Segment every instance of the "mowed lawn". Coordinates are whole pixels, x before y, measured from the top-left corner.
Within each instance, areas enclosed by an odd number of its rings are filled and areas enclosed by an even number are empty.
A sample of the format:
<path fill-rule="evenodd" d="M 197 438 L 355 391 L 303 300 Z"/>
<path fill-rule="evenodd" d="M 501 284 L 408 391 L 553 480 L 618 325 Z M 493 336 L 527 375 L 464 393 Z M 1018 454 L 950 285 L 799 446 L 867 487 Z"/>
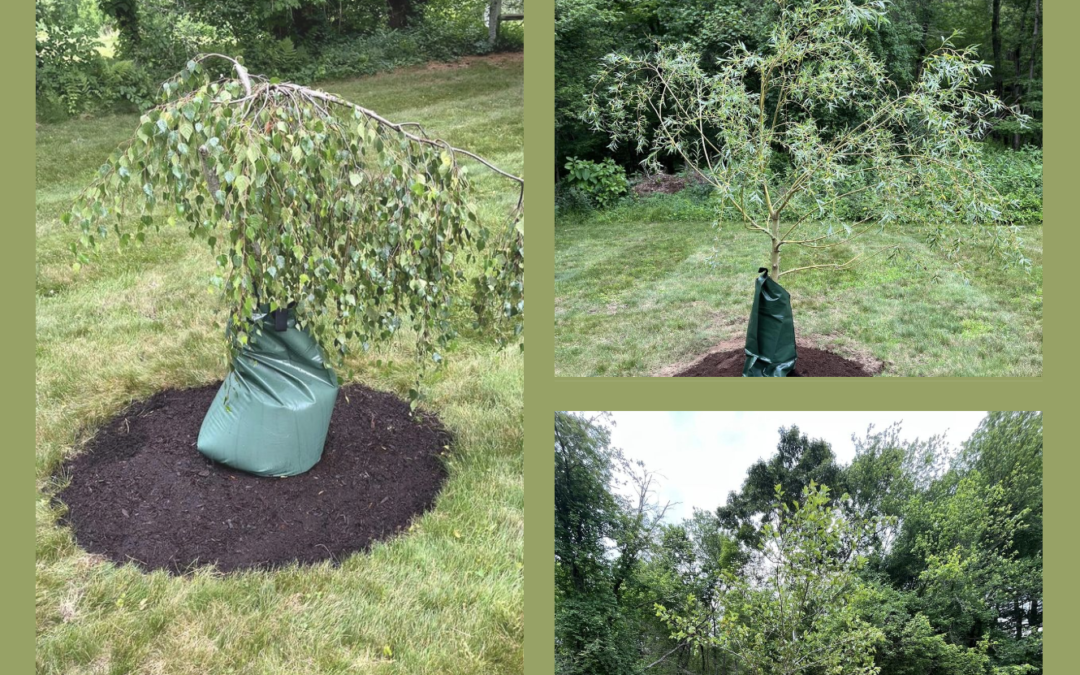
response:
<path fill-rule="evenodd" d="M 555 232 L 555 375 L 560 376 L 648 376 L 689 361 L 719 343 L 744 337 L 757 268 L 768 264 L 768 239 L 733 222 L 718 230 L 708 217 L 708 209 L 680 195 L 656 197 L 590 216 L 559 218 Z M 791 292 L 797 337 L 845 356 L 881 361 L 884 376 L 1040 376 L 1042 371 L 1042 225 L 1024 229 L 1025 254 L 1034 262 L 1031 270 L 1003 269 L 984 246 L 971 248 L 965 254 L 962 271 L 925 247 L 919 238 L 898 233 L 831 249 L 831 257 L 814 259 L 793 249 L 784 251 L 782 269 L 823 262 L 844 262 L 864 250 L 895 242 L 906 245 L 894 259 L 875 258 L 845 270 L 813 270 L 786 275 L 780 282 Z"/>
<path fill-rule="evenodd" d="M 180 230 L 164 230 L 122 255 L 108 246 L 76 276 L 68 246 L 76 235 L 58 219 L 114 147 L 134 131 L 138 116 L 126 115 L 41 126 L 37 132 L 37 495 L 36 589 L 37 673 L 94 674 L 521 673 L 524 625 L 523 357 L 516 347 L 499 351 L 491 337 L 472 333 L 462 312 L 463 335 L 446 354 L 447 369 L 428 379 L 425 407 L 437 413 L 456 436 L 446 486 L 433 510 L 415 521 L 410 531 L 339 563 L 222 575 L 208 568 L 186 577 L 144 573 L 132 565 L 118 566 L 80 550 L 68 529 L 56 525 L 63 509 L 50 498 L 65 482 L 55 475 L 65 458 L 77 452 L 101 423 L 133 401 L 170 387 L 192 387 L 224 377 L 223 302 L 207 289 L 214 265 L 210 252 Z M 486 156 L 520 176 L 523 171 L 523 64 L 519 56 L 475 60 L 462 67 L 415 68 L 366 79 L 320 85 L 395 120 L 424 123 L 429 133 Z M 354 360 L 359 381 L 404 395 L 414 375 L 413 351 L 407 337 Z M 516 199 L 514 185 L 474 170 L 481 216 L 498 226 Z"/>

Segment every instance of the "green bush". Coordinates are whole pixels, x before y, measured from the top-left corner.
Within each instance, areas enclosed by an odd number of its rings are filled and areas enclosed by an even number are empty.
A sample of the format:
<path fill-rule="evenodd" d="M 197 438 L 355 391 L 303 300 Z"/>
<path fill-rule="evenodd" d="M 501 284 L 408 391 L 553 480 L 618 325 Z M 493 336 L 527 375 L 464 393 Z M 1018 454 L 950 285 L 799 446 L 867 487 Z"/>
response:
<path fill-rule="evenodd" d="M 614 204 L 627 192 L 628 182 L 624 169 L 610 157 L 598 162 L 573 157 L 568 159 L 565 168 L 567 172 L 564 180 L 570 188 L 577 188 L 586 195 L 597 207 L 606 208 Z"/>
<path fill-rule="evenodd" d="M 98 44 L 96 27 L 81 17 L 77 2 L 61 0 L 56 2 L 36 2 L 36 95 L 39 117 L 47 119 L 74 115 L 99 105 L 107 95 L 103 82 L 105 62 L 97 50 Z"/>
<path fill-rule="evenodd" d="M 991 182 L 995 189 L 1015 204 L 1004 214 L 1011 222 L 1019 224 L 1042 223 L 1042 191 L 1043 185 L 1042 150 L 1028 145 L 1017 151 L 1003 149 L 988 145 L 984 149 L 984 162 L 990 170 Z"/>
<path fill-rule="evenodd" d="M 112 93 L 115 97 L 132 104 L 141 110 L 153 105 L 155 91 L 157 86 L 151 75 L 132 60 L 111 60 L 106 62 L 103 80 L 107 91 Z"/>
<path fill-rule="evenodd" d="M 594 211 L 594 204 L 588 195 L 578 187 L 571 187 L 564 181 L 556 185 L 555 192 L 555 206 L 556 216 L 560 217 L 572 214 L 586 214 Z"/>
<path fill-rule="evenodd" d="M 241 56 L 251 72 L 304 83 L 361 76 L 401 67 L 491 52 L 485 20 L 486 0 L 432 0 L 419 4 L 408 28 L 389 29 L 387 6 L 383 0 L 368 0 L 338 7 L 331 13 L 318 2 L 301 3 L 296 12 L 268 2 L 251 4 L 237 0 L 204 0 L 181 4 L 168 0 L 111 1 L 108 31 L 96 0 L 37 0 L 37 118 L 50 121 L 121 106 L 144 109 L 157 97 L 159 83 L 175 74 L 197 53 L 214 52 Z M 522 25 L 516 22 L 503 24 L 495 50 L 520 50 L 524 46 Z M 115 55 L 103 56 L 112 50 L 100 39 L 104 33 L 111 37 L 117 9 L 128 18 L 117 39 Z"/>

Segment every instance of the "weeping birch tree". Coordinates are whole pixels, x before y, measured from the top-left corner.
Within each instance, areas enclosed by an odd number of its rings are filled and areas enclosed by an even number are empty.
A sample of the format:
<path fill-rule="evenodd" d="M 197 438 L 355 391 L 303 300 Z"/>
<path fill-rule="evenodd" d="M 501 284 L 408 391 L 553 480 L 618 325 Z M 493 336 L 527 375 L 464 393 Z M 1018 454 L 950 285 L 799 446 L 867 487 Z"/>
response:
<path fill-rule="evenodd" d="M 184 70 L 163 85 L 162 103 L 143 115 L 133 137 L 115 150 L 63 220 L 80 229 L 81 237 L 72 247 L 77 267 L 90 261 L 89 252 L 113 236 L 122 247 L 139 242 L 161 226 L 182 226 L 216 253 L 217 269 L 210 277 L 223 294 L 229 314 L 228 348 L 233 360 L 261 329 L 258 317 L 287 308 L 295 315 L 297 327 L 310 334 L 332 361 L 339 364 L 352 346 L 365 349 L 409 327 L 425 364 L 441 362 L 441 353 L 455 334 L 457 308 L 475 312 L 477 323 L 488 327 L 504 319 L 504 339 L 519 333 L 523 327 L 524 233 L 521 218 L 525 182 L 477 155 L 430 135 L 415 122 L 392 122 L 376 112 L 322 91 L 249 74 L 239 61 L 220 55 L 204 55 L 189 62 Z M 503 223 L 483 222 L 473 206 L 466 163 L 471 161 L 505 179 L 517 203 Z"/>
<path fill-rule="evenodd" d="M 991 186 L 981 162 L 979 143 L 1001 119 L 1027 120 L 991 94 L 976 91 L 979 79 L 990 71 L 971 48 L 959 49 L 947 38 L 924 58 L 919 79 L 908 91 L 901 91 L 860 35 L 887 21 L 887 1 L 815 0 L 797 3 L 779 0 L 780 12 L 762 52 L 735 43 L 713 68 L 703 68 L 700 55 L 686 45 L 660 45 L 648 54 L 608 54 L 582 117 L 596 130 L 610 135 L 612 148 L 632 142 L 649 167 L 657 166 L 660 155 L 675 155 L 715 189 L 724 217 L 730 216 L 768 240 L 772 278 L 808 269 L 842 269 L 899 246 L 881 242 L 846 260 L 829 259 L 834 249 L 899 225 L 922 233 L 929 245 L 955 262 L 964 246 L 980 240 L 1007 264 L 1028 264 L 1020 249 L 1020 228 L 1009 223 L 1008 204 Z M 780 267 L 783 249 L 796 246 L 822 257 L 818 262 L 788 269 Z"/>

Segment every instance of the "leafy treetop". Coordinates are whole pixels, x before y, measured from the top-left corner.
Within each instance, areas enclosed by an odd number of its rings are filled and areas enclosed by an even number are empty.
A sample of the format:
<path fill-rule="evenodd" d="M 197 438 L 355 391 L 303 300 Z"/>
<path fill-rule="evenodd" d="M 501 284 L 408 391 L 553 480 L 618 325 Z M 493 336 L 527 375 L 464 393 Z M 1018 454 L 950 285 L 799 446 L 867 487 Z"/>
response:
<path fill-rule="evenodd" d="M 478 323 L 489 324 L 493 318 L 509 319 L 516 335 L 523 326 L 524 233 L 520 220 L 524 182 L 475 155 L 428 136 L 418 123 L 393 123 L 373 112 L 321 91 L 250 75 L 238 61 L 218 55 L 203 55 L 163 85 L 162 103 L 142 116 L 134 137 L 115 151 L 63 220 L 81 228 L 80 243 L 71 245 L 79 265 L 113 230 L 121 246 L 143 241 L 148 229 L 180 223 L 217 253 L 218 273 L 212 281 L 224 294 L 229 311 L 228 349 L 233 358 L 259 329 L 258 317 L 266 312 L 293 306 L 298 326 L 308 330 L 331 360 L 339 363 L 351 344 L 367 347 L 394 334 L 405 324 L 415 331 L 418 355 L 439 363 L 441 350 L 455 334 L 452 318 L 459 285 L 471 286 Z M 479 220 L 471 202 L 463 155 L 519 184 L 521 193 L 508 227 L 491 229 Z M 205 62 L 212 57 L 224 58 L 235 70 L 236 77 L 216 77 Z"/>
<path fill-rule="evenodd" d="M 700 55 L 687 45 L 661 45 L 647 54 L 609 53 L 582 116 L 596 130 L 610 134 L 612 149 L 628 141 L 655 166 L 662 155 L 676 155 L 713 187 L 725 210 L 771 240 L 771 272 L 774 278 L 804 269 L 849 267 L 862 257 L 780 270 L 781 247 L 798 245 L 817 255 L 901 221 L 921 228 L 930 244 L 954 259 L 968 240 L 983 238 L 1009 262 L 1026 264 L 1017 241 L 1018 228 L 1006 226 L 1005 202 L 989 184 L 977 143 L 1003 118 L 1027 120 L 989 93 L 978 92 L 977 85 L 991 67 L 976 60 L 973 48 L 957 49 L 948 38 L 922 60 L 920 76 L 906 92 L 899 89 L 861 35 L 888 20 L 886 1 L 818 0 L 797 3 L 778 0 L 781 9 L 762 50 L 752 50 L 737 41 L 711 71 L 702 68 Z M 853 219 L 839 208 L 855 199 L 860 213 Z M 888 244 L 872 250 L 883 252 L 896 247 Z"/>

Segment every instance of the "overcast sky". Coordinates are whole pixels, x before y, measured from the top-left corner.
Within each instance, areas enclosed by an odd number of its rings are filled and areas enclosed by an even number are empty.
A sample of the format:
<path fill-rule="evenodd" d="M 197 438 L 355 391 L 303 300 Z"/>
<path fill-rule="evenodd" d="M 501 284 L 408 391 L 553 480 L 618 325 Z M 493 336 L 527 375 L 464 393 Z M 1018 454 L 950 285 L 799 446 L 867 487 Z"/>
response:
<path fill-rule="evenodd" d="M 612 444 L 623 450 L 627 458 L 643 460 L 647 468 L 660 474 L 658 496 L 660 501 L 679 502 L 668 511 L 668 521 L 677 522 L 691 515 L 694 507 L 711 510 L 723 503 L 729 491 L 739 489 L 750 466 L 758 460 L 770 457 L 776 450 L 779 426 L 798 426 L 808 437 L 826 439 L 841 464 L 847 464 L 854 456 L 853 433 L 862 437 L 871 423 L 879 431 L 896 421 L 902 421 L 902 438 L 912 439 L 944 434 L 948 444 L 954 448 L 968 438 L 984 416 L 985 412 L 613 412 Z"/>

